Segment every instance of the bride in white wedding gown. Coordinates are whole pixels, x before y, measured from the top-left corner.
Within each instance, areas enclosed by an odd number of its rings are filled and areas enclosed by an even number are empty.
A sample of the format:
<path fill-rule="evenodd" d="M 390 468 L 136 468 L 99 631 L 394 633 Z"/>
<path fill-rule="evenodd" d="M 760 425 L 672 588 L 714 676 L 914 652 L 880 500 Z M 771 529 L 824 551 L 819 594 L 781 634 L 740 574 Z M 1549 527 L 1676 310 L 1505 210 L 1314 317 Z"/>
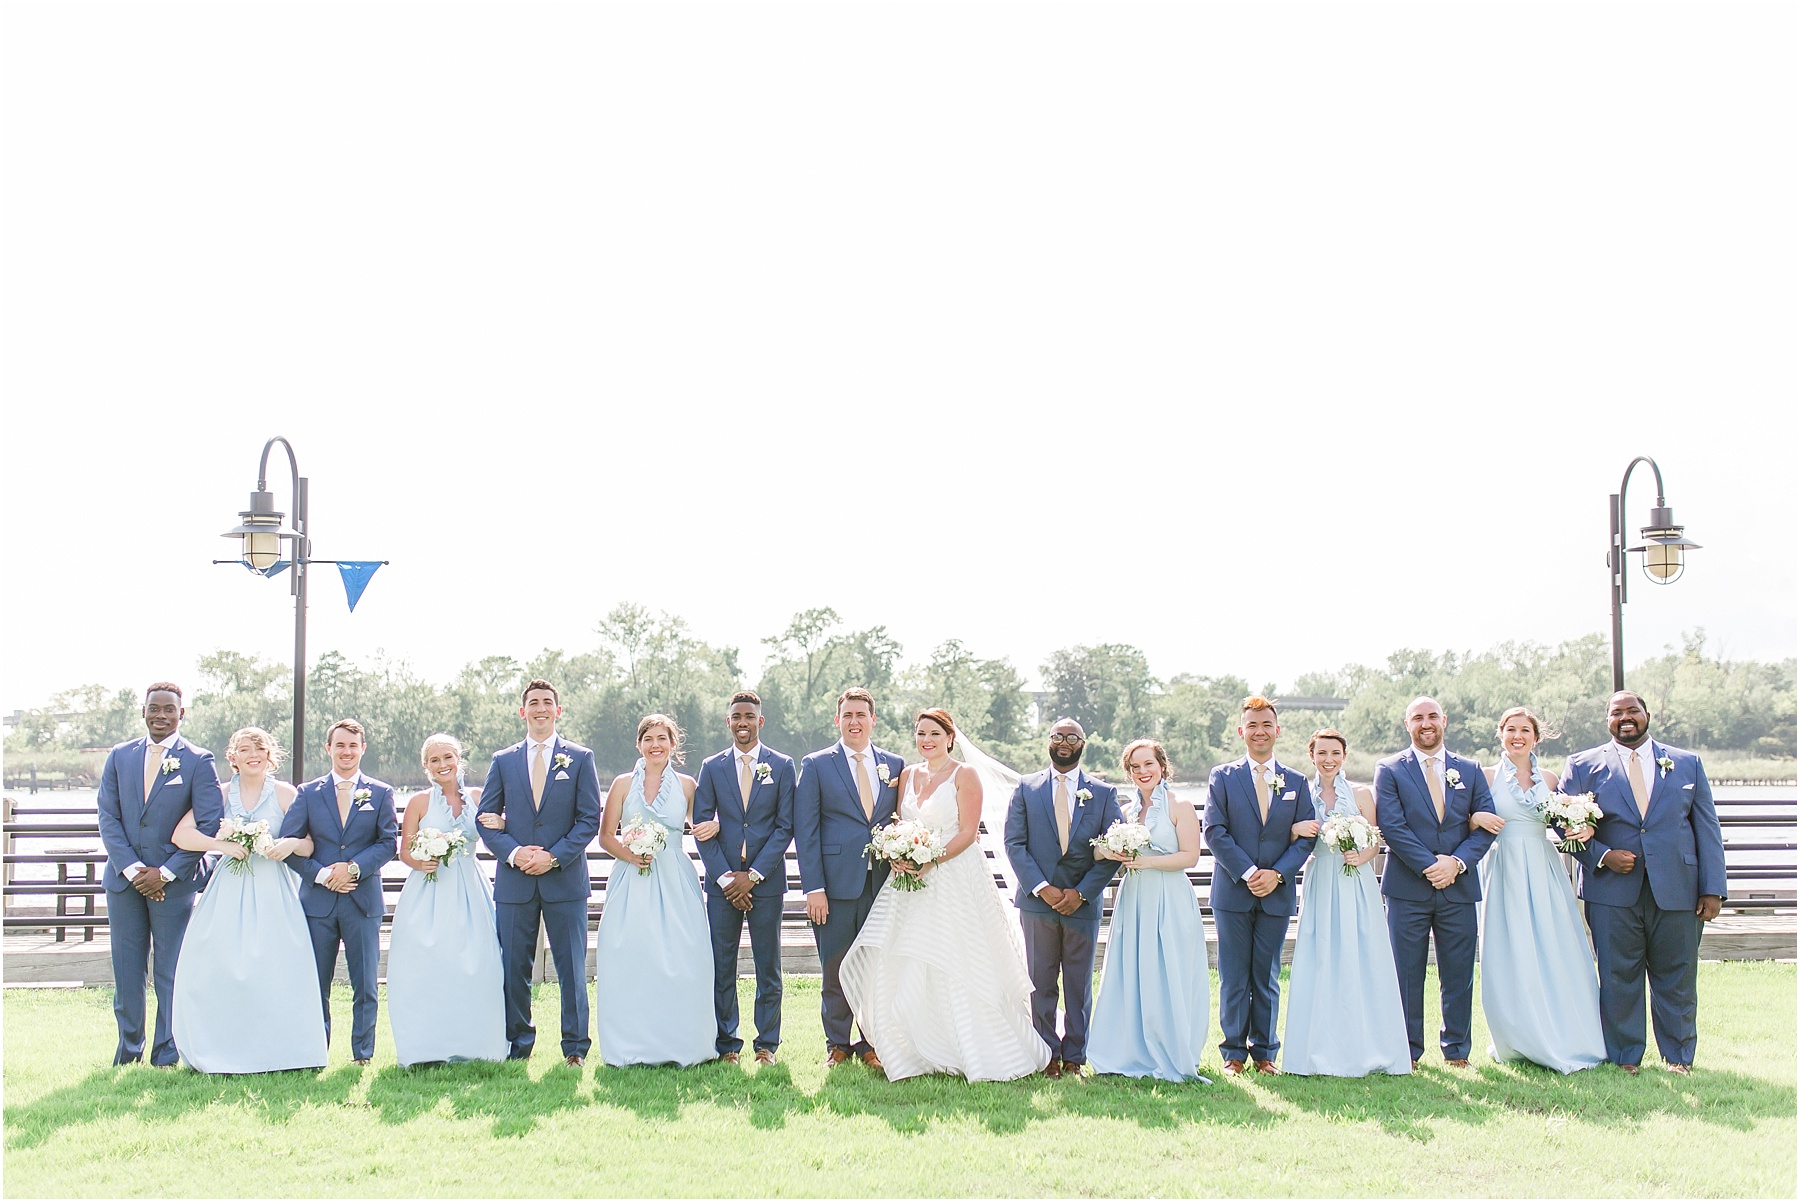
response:
<path fill-rule="evenodd" d="M 898 817 L 922 821 L 948 838 L 946 857 L 923 869 L 924 888 L 912 892 L 896 889 L 894 876 L 884 885 L 839 972 L 845 996 L 890 1081 L 930 1073 L 952 1073 L 970 1080 L 1010 1080 L 1038 1072 L 1048 1064 L 1050 1051 L 1034 1029 L 1029 1008 L 1030 987 L 1020 935 L 993 880 L 979 840 L 984 774 L 949 757 L 956 733 L 949 713 L 928 709 L 915 723 L 915 740 L 924 762 L 904 769 Z"/>

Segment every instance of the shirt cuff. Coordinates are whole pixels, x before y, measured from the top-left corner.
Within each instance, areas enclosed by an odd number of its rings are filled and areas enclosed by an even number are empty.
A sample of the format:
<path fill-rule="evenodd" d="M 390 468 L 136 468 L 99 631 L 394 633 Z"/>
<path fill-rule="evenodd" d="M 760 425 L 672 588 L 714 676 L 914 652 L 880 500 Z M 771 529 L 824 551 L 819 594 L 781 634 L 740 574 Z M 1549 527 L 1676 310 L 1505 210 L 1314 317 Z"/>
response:
<path fill-rule="evenodd" d="M 807 890 L 806 895 L 809 898 L 815 895 L 824 896 L 826 891 L 822 889 Z"/>
<path fill-rule="evenodd" d="M 1246 882 L 1260 870 L 1254 863 L 1242 876 L 1241 880 Z"/>
<path fill-rule="evenodd" d="M 165 866 L 159 866 L 158 870 L 165 882 L 171 882 L 175 880 L 175 874 Z"/>
<path fill-rule="evenodd" d="M 331 868 L 327 867 L 319 870 L 315 877 L 315 882 L 320 885 L 325 885 L 327 880 L 331 874 Z"/>
<path fill-rule="evenodd" d="M 135 861 L 126 868 L 126 874 L 130 876 L 134 876 L 143 870 L 147 866 L 141 861 Z"/>
<path fill-rule="evenodd" d="M 1050 886 L 1050 882 L 1044 881 L 1039 884 L 1035 887 L 1031 891 L 1034 896 L 1041 896 L 1043 890 Z"/>
<path fill-rule="evenodd" d="M 517 867 L 515 862 L 517 854 L 524 848 L 521 846 L 515 848 L 507 857 L 506 862 L 509 867 Z"/>

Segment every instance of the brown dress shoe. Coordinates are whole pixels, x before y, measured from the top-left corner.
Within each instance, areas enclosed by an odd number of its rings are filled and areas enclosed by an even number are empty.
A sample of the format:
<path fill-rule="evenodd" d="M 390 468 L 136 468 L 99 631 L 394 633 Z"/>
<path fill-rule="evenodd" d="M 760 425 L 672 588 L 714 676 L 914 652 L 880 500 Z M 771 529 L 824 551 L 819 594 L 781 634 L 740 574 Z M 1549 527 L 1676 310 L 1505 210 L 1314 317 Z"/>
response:
<path fill-rule="evenodd" d="M 1266 1059 L 1257 1059 L 1255 1063 L 1256 1070 L 1260 1073 L 1266 1075 L 1281 1075 L 1281 1071 L 1277 1066 L 1274 1061 Z"/>
<path fill-rule="evenodd" d="M 1666 1067 L 1668 1072 L 1679 1075 L 1688 1075 L 1691 1070 L 1691 1066 L 1686 1064 L 1668 1064 Z"/>
<path fill-rule="evenodd" d="M 1243 1060 L 1226 1059 L 1224 1063 L 1223 1071 L 1226 1076 L 1237 1076 L 1242 1075 L 1245 1070 L 1245 1066 Z"/>
<path fill-rule="evenodd" d="M 1055 1058 L 1051 1058 L 1045 1068 L 1041 1070 L 1041 1074 L 1047 1078 L 1054 1079 L 1060 1079 L 1063 1074 L 1061 1062 Z"/>
<path fill-rule="evenodd" d="M 564 1057 L 564 1064 L 569 1067 L 581 1068 L 584 1063 L 584 1058 L 579 1055 L 575 1055 L 571 1054 Z"/>
<path fill-rule="evenodd" d="M 731 1064 L 737 1064 L 740 1060 L 740 1053 L 736 1051 L 728 1051 L 720 1054 L 718 1058 L 721 1062 Z"/>
<path fill-rule="evenodd" d="M 849 1060 L 850 1055 L 847 1049 L 836 1047 L 831 1047 L 828 1052 L 824 1064 L 826 1068 L 834 1067 Z"/>
<path fill-rule="evenodd" d="M 759 1064 L 773 1065 L 777 1062 L 776 1053 L 770 1049 L 757 1049 L 755 1052 L 755 1061 Z"/>
<path fill-rule="evenodd" d="M 1465 1069 L 1470 1067 L 1469 1061 L 1465 1058 L 1445 1059 L 1445 1065 L 1450 1068 Z"/>
<path fill-rule="evenodd" d="M 1418 1069 L 1420 1061 L 1414 1058 L 1411 1062 L 1411 1068 L 1415 1071 Z"/>
<path fill-rule="evenodd" d="M 873 1049 L 861 1053 L 861 1058 L 864 1064 L 872 1069 L 879 1070 L 883 1069 L 882 1063 L 877 1053 Z"/>
<path fill-rule="evenodd" d="M 1621 1064 L 1617 1066 L 1628 1075 L 1635 1076 L 1639 1074 L 1641 1068 L 1636 1064 Z"/>

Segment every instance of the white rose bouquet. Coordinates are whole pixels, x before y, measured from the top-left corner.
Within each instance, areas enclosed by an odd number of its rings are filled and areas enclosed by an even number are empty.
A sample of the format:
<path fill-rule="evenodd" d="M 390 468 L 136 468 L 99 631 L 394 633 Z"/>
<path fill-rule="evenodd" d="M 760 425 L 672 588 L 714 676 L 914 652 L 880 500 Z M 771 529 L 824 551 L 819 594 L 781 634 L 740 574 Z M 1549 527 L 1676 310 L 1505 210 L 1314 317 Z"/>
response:
<path fill-rule="evenodd" d="M 221 823 L 215 837 L 221 841 L 234 843 L 244 847 L 248 853 L 265 855 L 274 845 L 268 822 L 264 820 L 246 822 L 227 816 Z M 248 857 L 242 859 L 233 857 L 228 859 L 232 870 L 240 873 L 249 870 Z"/>
<path fill-rule="evenodd" d="M 455 828 L 447 832 L 432 828 L 422 828 L 415 835 L 409 844 L 409 853 L 417 860 L 436 860 L 440 868 L 465 849 L 468 841 L 463 829 Z M 424 875 L 426 880 L 436 882 L 436 869 Z"/>
<path fill-rule="evenodd" d="M 1118 856 L 1128 863 L 1133 860 L 1150 845 L 1151 839 L 1147 826 L 1139 823 L 1126 822 L 1121 820 L 1113 823 L 1103 835 L 1090 841 L 1094 848 L 1101 849 Z"/>
<path fill-rule="evenodd" d="M 1585 827 L 1595 827 L 1602 816 L 1602 812 L 1591 792 L 1571 795 L 1558 792 L 1552 794 L 1539 810 L 1539 818 L 1547 828 L 1559 828 L 1564 832 Z M 1586 841 L 1565 837 L 1557 843 L 1559 850 L 1569 853 L 1579 852 Z"/>
<path fill-rule="evenodd" d="M 659 823 L 639 816 L 634 818 L 624 825 L 620 832 L 620 840 L 634 855 L 654 857 L 663 849 L 667 840 L 667 829 Z M 639 875 L 649 875 L 652 870 L 650 864 L 638 865 Z"/>
<path fill-rule="evenodd" d="M 889 863 L 904 862 L 920 868 L 941 858 L 947 846 L 946 841 L 935 829 L 915 820 L 898 820 L 886 826 L 871 828 L 872 838 L 863 850 L 865 854 Z M 920 874 L 901 872 L 892 877 L 893 886 L 900 891 L 915 891 L 924 888 L 926 883 Z"/>
<path fill-rule="evenodd" d="M 1332 814 L 1321 824 L 1318 840 L 1346 857 L 1379 846 L 1379 829 L 1360 814 Z M 1342 867 L 1346 876 L 1356 876 L 1361 866 L 1351 864 L 1347 860 Z"/>

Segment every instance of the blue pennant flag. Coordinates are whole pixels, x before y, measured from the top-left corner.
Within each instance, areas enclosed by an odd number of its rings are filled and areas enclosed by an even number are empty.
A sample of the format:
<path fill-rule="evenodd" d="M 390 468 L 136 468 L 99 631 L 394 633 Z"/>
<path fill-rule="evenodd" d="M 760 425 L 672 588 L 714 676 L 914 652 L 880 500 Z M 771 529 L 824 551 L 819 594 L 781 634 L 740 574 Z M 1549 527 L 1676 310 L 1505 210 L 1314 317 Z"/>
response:
<path fill-rule="evenodd" d="M 276 562 L 266 569 L 258 569 L 247 561 L 242 561 L 247 570 L 266 578 L 272 578 L 291 566 L 291 562 L 284 559 Z"/>
<path fill-rule="evenodd" d="M 350 610 L 353 612 L 375 571 L 382 565 L 382 561 L 338 561 L 338 565 L 345 588 Z"/>

